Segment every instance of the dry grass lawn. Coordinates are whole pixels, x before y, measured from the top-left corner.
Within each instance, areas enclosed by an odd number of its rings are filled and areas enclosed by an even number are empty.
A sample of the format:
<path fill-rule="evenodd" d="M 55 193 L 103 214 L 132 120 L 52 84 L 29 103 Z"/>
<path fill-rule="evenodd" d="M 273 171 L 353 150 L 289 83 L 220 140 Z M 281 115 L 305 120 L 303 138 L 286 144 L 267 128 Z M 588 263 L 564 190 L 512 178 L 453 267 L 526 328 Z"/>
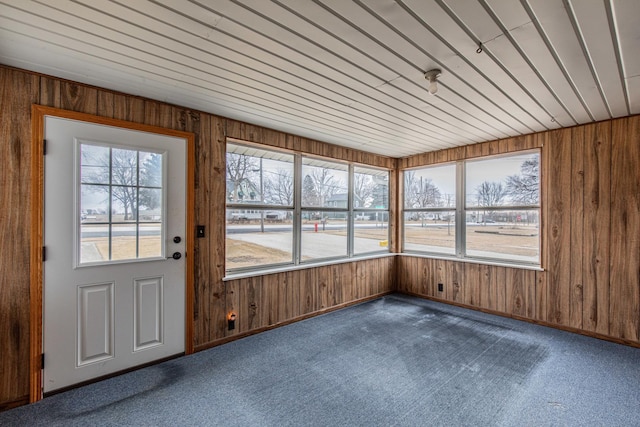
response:
<path fill-rule="evenodd" d="M 510 254 L 522 256 L 535 257 L 538 253 L 539 237 L 538 239 L 539 229 L 533 226 L 521 225 L 467 225 L 467 250 L 481 251 Z M 405 228 L 405 242 L 412 244 L 455 248 L 455 234 L 453 225 L 442 224 L 437 226 L 424 227 L 416 226 Z"/>
<path fill-rule="evenodd" d="M 256 265 L 272 264 L 290 262 L 292 258 L 291 253 L 284 251 L 248 242 L 227 238 L 226 241 L 226 248 L 227 268 L 237 268 L 248 267 Z"/>
<path fill-rule="evenodd" d="M 134 236 L 114 238 L 112 244 L 112 260 L 132 259 L 136 258 L 136 240 Z M 157 257 L 161 255 L 161 240 L 159 236 L 141 236 L 139 239 L 139 258 Z M 95 238 L 86 238 L 82 240 L 83 244 L 88 243 L 94 245 L 103 260 L 109 260 L 109 245 L 107 237 L 99 237 Z"/>
<path fill-rule="evenodd" d="M 490 225 L 470 225 L 467 230 L 467 249 L 471 250 L 510 254 L 522 256 L 535 257 L 538 253 L 538 229 L 532 226 Z M 290 262 L 291 258 L 290 253 L 276 249 L 228 238 L 226 242 L 227 258 L 227 268 L 238 268 L 256 265 L 286 262 Z M 405 241 L 411 244 L 455 248 L 454 226 L 445 223 L 438 226 L 420 227 L 406 227 L 405 232 Z M 355 230 L 355 238 L 367 238 L 377 240 L 386 240 L 388 235 L 388 228 L 368 228 Z M 339 235 L 346 235 L 346 229 L 340 230 L 328 230 L 320 233 Z"/>

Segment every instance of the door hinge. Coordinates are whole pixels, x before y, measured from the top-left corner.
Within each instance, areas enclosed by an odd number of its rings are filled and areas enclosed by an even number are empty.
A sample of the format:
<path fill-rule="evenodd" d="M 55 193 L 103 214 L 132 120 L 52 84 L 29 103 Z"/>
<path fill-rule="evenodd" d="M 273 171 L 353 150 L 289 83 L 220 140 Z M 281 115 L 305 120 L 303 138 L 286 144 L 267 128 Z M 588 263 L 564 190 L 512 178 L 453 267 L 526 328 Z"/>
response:
<path fill-rule="evenodd" d="M 45 139 L 43 139 L 43 155 L 46 155 L 47 153 L 47 140 Z"/>
<path fill-rule="evenodd" d="M 42 249 L 42 262 L 45 262 L 46 261 L 46 257 L 47 253 L 46 250 L 46 246 L 43 246 Z"/>
<path fill-rule="evenodd" d="M 45 355 L 43 352 L 41 355 L 41 369 L 44 369 L 45 361 Z"/>

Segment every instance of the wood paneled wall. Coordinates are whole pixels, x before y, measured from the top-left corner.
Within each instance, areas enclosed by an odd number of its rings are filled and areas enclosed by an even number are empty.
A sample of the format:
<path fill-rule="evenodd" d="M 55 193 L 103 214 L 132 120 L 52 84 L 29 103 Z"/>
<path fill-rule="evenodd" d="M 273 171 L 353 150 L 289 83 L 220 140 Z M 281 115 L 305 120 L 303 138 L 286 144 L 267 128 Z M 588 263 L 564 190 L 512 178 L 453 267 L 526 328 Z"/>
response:
<path fill-rule="evenodd" d="M 198 349 L 378 295 L 397 290 L 604 337 L 634 345 L 640 344 L 640 129 L 639 116 L 418 155 L 398 160 L 330 145 L 188 109 L 6 67 L 0 66 L 0 246 L 0 347 L 0 409 L 27 402 L 28 391 L 29 313 L 30 141 L 30 107 L 32 103 L 192 132 L 196 135 L 196 223 L 207 226 L 207 238 L 197 239 L 194 258 L 195 268 L 194 345 Z M 306 269 L 223 282 L 224 270 L 224 153 L 226 136 L 314 154 L 389 168 L 404 168 L 538 147 L 542 147 L 542 271 L 406 256 L 381 258 Z M 397 175 L 392 173 L 391 206 L 397 206 Z M 228 332 L 226 317 L 231 310 L 237 314 L 236 329 Z M 392 237 L 399 235 L 396 209 L 391 210 Z M 437 292 L 437 283 L 445 284 L 444 292 Z"/>
<path fill-rule="evenodd" d="M 640 347 L 640 115 L 626 118 L 546 132 L 410 157 L 400 161 L 400 169 L 484 155 L 504 153 L 542 146 L 541 168 L 542 184 L 542 219 L 541 234 L 543 271 L 538 271 L 483 265 L 474 263 L 403 256 L 398 259 L 398 287 L 400 291 L 526 319 Z M 444 283 L 444 292 L 437 292 L 437 283 Z"/>
<path fill-rule="evenodd" d="M 395 169 L 395 159 L 335 146 L 163 103 L 28 72 L 0 66 L 0 206 L 0 300 L 0 409 L 28 402 L 29 388 L 29 247 L 30 212 L 31 104 L 37 104 L 191 132 L 196 136 L 196 154 L 195 189 L 196 193 L 195 222 L 206 226 L 207 238 L 195 239 L 195 295 L 193 319 L 195 348 L 202 349 L 247 333 L 298 319 L 391 291 L 395 285 L 395 257 L 389 257 L 300 270 L 266 276 L 223 282 L 224 271 L 225 165 L 225 140 L 227 136 L 334 158 Z M 227 331 L 226 314 L 232 310 L 237 314 L 237 329 Z"/>
<path fill-rule="evenodd" d="M 21 403 L 23 398 L 29 394 L 29 305 L 30 299 L 29 266 L 30 248 L 29 244 L 30 228 L 30 139 L 31 133 L 29 116 L 32 103 L 39 101 L 39 78 L 33 75 L 0 69 L 0 207 L 0 282 L 0 407 Z"/>
<path fill-rule="evenodd" d="M 226 283 L 227 310 L 231 313 L 244 313 L 236 321 L 236 328 L 228 332 L 228 336 L 243 334 L 252 331 L 261 330 L 313 314 L 344 306 L 350 303 L 389 293 L 393 288 L 389 285 L 395 283 L 395 257 L 385 257 L 346 263 L 233 280 Z"/>

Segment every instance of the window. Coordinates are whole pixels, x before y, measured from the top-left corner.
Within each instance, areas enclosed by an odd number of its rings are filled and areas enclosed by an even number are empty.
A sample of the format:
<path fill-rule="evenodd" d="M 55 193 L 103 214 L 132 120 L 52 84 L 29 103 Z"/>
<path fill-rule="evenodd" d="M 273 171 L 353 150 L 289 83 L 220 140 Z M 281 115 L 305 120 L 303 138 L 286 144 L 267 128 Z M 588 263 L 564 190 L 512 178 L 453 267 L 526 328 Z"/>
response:
<path fill-rule="evenodd" d="M 353 181 L 354 229 L 354 254 L 361 254 L 378 251 L 383 247 L 388 247 L 389 219 L 389 171 L 356 166 L 354 170 Z"/>
<path fill-rule="evenodd" d="M 301 261 L 324 258 L 345 257 L 348 253 L 348 216 L 349 210 L 348 165 L 316 158 L 302 157 L 302 164 L 301 213 L 302 217 L 301 238 Z"/>
<path fill-rule="evenodd" d="M 227 199 L 226 222 L 226 260 L 228 269 L 251 268 L 267 265 L 288 264 L 293 263 L 293 217 L 294 195 L 294 158 L 292 154 L 233 144 L 228 144 L 226 159 L 226 185 Z"/>
<path fill-rule="evenodd" d="M 455 224 L 456 202 L 455 186 L 456 170 L 456 164 L 447 164 L 420 169 L 404 171 L 404 250 L 440 253 L 454 255 L 456 248 L 456 228 Z"/>
<path fill-rule="evenodd" d="M 389 229 L 388 224 L 388 191 L 389 171 L 321 158 L 262 148 L 249 144 L 229 142 L 227 146 L 227 168 L 226 271 L 238 271 L 330 260 L 377 252 L 388 252 Z"/>
<path fill-rule="evenodd" d="M 539 265 L 540 253 L 539 151 L 463 161 L 454 163 L 404 171 L 404 250 L 468 258 Z"/>
<path fill-rule="evenodd" d="M 500 259 L 528 263 L 539 263 L 539 153 L 530 153 L 475 160 L 466 162 L 465 181 L 466 196 L 464 209 L 466 232 L 466 255 L 471 257 Z"/>
<path fill-rule="evenodd" d="M 163 154 L 85 142 L 80 142 L 79 147 L 79 242 L 77 246 L 78 265 L 92 264 L 118 261 L 155 258 L 163 257 L 164 203 Z"/>

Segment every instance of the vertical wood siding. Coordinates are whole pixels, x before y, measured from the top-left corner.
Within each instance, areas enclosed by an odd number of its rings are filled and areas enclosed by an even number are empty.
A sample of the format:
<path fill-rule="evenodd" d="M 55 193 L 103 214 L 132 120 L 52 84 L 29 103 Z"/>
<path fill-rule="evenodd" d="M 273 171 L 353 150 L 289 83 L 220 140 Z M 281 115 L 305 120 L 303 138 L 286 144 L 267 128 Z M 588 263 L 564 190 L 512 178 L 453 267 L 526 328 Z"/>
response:
<path fill-rule="evenodd" d="M 225 282 L 228 312 L 238 314 L 234 330 L 226 331 L 226 336 L 230 337 L 264 329 L 315 313 L 342 306 L 355 301 L 387 293 L 393 289 L 389 286 L 395 282 L 395 257 L 387 257 L 346 263 L 233 280 Z"/>
<path fill-rule="evenodd" d="M 638 341 L 640 337 L 640 200 L 640 116 L 614 121 L 612 125 L 611 151 L 612 167 L 611 171 L 610 264 L 610 279 L 609 294 L 610 298 L 608 323 L 610 335 L 631 340 Z"/>
<path fill-rule="evenodd" d="M 29 354 L 29 314 L 30 288 L 29 284 L 30 256 L 29 238 L 30 234 L 30 190 L 31 129 L 29 116 L 32 103 L 38 102 L 39 80 L 36 76 L 0 67 L 0 206 L 0 251 L 2 255 L 0 262 L 0 408 L 25 402 L 24 396 L 28 396 Z"/>
<path fill-rule="evenodd" d="M 400 159 L 399 170 L 456 159 L 511 152 L 531 148 L 542 147 L 541 166 L 542 188 L 542 219 L 541 230 L 543 271 L 538 271 L 401 255 L 398 261 L 398 290 L 404 292 L 530 320 L 633 345 L 640 344 L 640 115 L 626 118 L 468 146 L 462 158 L 459 148 Z M 444 291 L 437 292 L 437 283 L 443 283 Z"/>
<path fill-rule="evenodd" d="M 195 252 L 193 258 L 195 264 L 193 330 L 195 348 L 204 348 L 226 340 L 231 336 L 287 322 L 329 309 L 391 291 L 395 280 L 395 257 L 307 269 L 223 283 L 225 250 L 224 234 L 225 200 L 225 137 L 229 136 L 273 146 L 395 169 L 395 159 L 335 146 L 192 110 L 6 67 L 0 66 L 0 205 L 0 250 L 3 256 L 0 262 L 0 346 L 3 350 L 0 359 L 0 410 L 27 402 L 29 391 L 29 319 L 30 291 L 29 266 L 31 123 L 31 104 L 37 104 L 195 133 L 196 166 L 195 175 L 195 223 L 206 226 L 206 237 L 195 239 Z M 227 330 L 226 314 L 232 310 L 236 312 L 238 328 L 231 332 Z"/>

